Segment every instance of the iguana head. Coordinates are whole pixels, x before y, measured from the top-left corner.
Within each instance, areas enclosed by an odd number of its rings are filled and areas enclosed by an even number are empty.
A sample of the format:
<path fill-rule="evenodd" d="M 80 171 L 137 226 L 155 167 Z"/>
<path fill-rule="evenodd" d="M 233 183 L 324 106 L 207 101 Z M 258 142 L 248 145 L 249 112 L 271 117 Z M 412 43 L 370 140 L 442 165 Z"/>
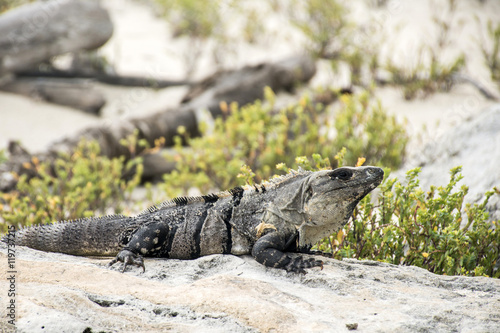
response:
<path fill-rule="evenodd" d="M 267 207 L 267 212 L 275 217 L 274 225 L 279 220 L 289 226 L 295 226 L 299 231 L 299 247 L 308 247 L 334 232 L 339 230 L 346 224 L 359 201 L 379 185 L 384 177 L 384 172 L 381 168 L 369 167 L 344 167 L 333 170 L 327 170 L 312 172 L 298 172 L 295 176 L 287 177 L 284 182 L 275 183 L 275 186 L 280 189 L 273 192 L 273 198 Z M 266 223 L 270 223 L 268 218 Z"/>
<path fill-rule="evenodd" d="M 308 246 L 313 244 L 332 233 L 341 229 L 343 225 L 347 223 L 359 201 L 375 188 L 382 182 L 384 174 L 382 168 L 368 166 L 366 167 L 344 167 L 333 170 L 326 170 L 311 173 L 301 181 L 294 196 L 290 198 L 286 204 L 278 208 L 285 217 L 294 215 L 296 220 L 300 215 L 299 230 L 299 246 Z"/>
<path fill-rule="evenodd" d="M 321 225 L 330 224 L 333 222 L 342 224 L 346 223 L 358 202 L 381 183 L 383 179 L 384 173 L 381 168 L 373 167 L 344 167 L 329 171 L 323 171 L 312 173 L 310 177 L 305 184 L 303 200 L 303 211 L 307 217 L 306 225 Z"/>

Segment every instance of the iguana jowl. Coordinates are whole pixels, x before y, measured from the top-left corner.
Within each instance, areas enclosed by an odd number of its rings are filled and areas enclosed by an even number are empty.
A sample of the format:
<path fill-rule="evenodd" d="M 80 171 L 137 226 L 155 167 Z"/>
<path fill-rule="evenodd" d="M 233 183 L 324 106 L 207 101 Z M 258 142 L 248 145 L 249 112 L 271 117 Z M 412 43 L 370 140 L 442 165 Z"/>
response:
<path fill-rule="evenodd" d="M 123 270 L 131 264 L 144 268 L 143 256 L 182 259 L 192 259 L 211 254 L 229 254 L 238 255 L 251 254 L 258 262 L 267 266 L 303 273 L 305 268 L 322 266 L 322 262 L 313 258 L 305 259 L 300 256 L 289 256 L 285 252 L 298 252 L 307 253 L 316 242 L 338 230 L 348 222 L 357 203 L 366 195 L 380 184 L 383 178 L 383 170 L 376 167 L 344 167 L 336 169 L 311 172 L 306 171 L 294 172 L 259 185 L 238 187 L 228 191 L 197 197 L 182 197 L 151 207 L 135 217 L 115 215 L 98 218 L 89 218 L 21 229 L 16 234 L 16 245 L 22 245 L 45 251 L 92 256 L 117 256 L 109 265 L 120 261 L 124 263 Z"/>

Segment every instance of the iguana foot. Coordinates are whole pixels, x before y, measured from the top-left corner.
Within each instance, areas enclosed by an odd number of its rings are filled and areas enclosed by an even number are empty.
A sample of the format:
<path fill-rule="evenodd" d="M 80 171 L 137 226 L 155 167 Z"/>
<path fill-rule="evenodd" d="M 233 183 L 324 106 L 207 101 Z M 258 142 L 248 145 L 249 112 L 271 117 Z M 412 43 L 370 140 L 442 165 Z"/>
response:
<path fill-rule="evenodd" d="M 252 248 L 252 256 L 260 263 L 268 267 L 271 267 L 284 269 L 288 272 L 293 272 L 305 274 L 305 268 L 319 267 L 323 268 L 323 262 L 312 258 L 306 259 L 301 256 L 294 256 L 292 257 L 281 251 L 283 250 L 285 244 L 284 237 L 277 232 L 271 232 L 259 238 Z"/>
<path fill-rule="evenodd" d="M 293 272 L 297 273 L 306 274 L 305 268 L 320 267 L 323 269 L 323 263 L 321 260 L 317 260 L 313 258 L 305 259 L 303 257 L 299 256 L 298 257 L 290 258 L 290 262 L 283 267 L 287 272 Z"/>
<path fill-rule="evenodd" d="M 129 250 L 125 250 L 120 251 L 116 257 L 108 264 L 109 268 L 117 262 L 123 262 L 123 264 L 122 273 L 123 273 L 128 265 L 134 265 L 143 268 L 143 272 L 145 272 L 145 268 L 143 258 L 139 255 Z"/>

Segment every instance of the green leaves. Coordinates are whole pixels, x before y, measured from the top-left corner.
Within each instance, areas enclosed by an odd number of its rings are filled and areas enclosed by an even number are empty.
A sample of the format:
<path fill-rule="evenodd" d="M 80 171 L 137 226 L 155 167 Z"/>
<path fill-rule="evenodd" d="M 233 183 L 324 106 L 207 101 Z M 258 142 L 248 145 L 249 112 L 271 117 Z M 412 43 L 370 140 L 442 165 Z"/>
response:
<path fill-rule="evenodd" d="M 218 0 L 206 1 L 201 2 L 194 0 L 157 0 L 157 2 L 164 10 L 166 16 L 174 29 L 174 34 L 177 36 L 187 36 L 204 39 L 211 37 L 222 21 L 218 9 L 220 4 Z"/>
<path fill-rule="evenodd" d="M 482 52 L 484 61 L 486 65 L 490 71 L 490 75 L 492 80 L 498 82 L 500 81 L 500 23 L 495 24 L 490 20 L 487 25 L 487 28 L 489 40 L 485 41 L 482 37 L 478 42 L 479 46 Z M 480 22 L 479 18 L 476 19 Z M 486 46 L 490 45 L 490 47 Z"/>
<path fill-rule="evenodd" d="M 333 0 L 328 1 L 320 0 L 298 1 L 296 0 L 291 3 L 290 9 L 291 23 L 301 31 L 308 38 L 310 51 L 318 57 L 329 57 L 332 53 L 336 53 L 341 49 L 338 43 L 346 44 L 351 32 L 351 24 L 346 19 L 347 10 L 345 6 Z"/>
<path fill-rule="evenodd" d="M 305 169 L 313 167 L 337 166 L 340 159 L 347 165 L 356 165 L 359 156 L 366 157 L 367 163 L 397 167 L 402 161 L 408 138 L 403 126 L 396 122 L 394 117 L 388 115 L 379 102 L 371 100 L 368 93 L 351 96 L 342 96 L 340 105 L 337 110 L 329 110 L 319 103 L 315 103 L 308 96 L 304 96 L 294 104 L 276 111 L 274 106 L 275 96 L 270 88 L 265 89 L 265 100 L 239 107 L 235 103 L 229 106 L 222 104 L 227 114 L 225 121 L 216 118 L 214 130 L 198 138 L 185 138 L 189 149 L 185 148 L 178 138 L 176 148 L 176 154 L 170 157 L 177 165 L 176 172 L 164 176 L 165 184 L 163 188 L 169 196 L 177 196 L 183 194 L 193 187 L 199 188 L 202 193 L 243 185 L 245 181 L 251 181 L 248 176 L 239 177 L 243 165 L 248 166 L 255 174 L 254 182 L 260 182 L 274 175 L 276 165 L 281 164 L 294 168 L 301 167 Z M 344 147 L 348 148 L 341 159 L 335 156 Z M 296 160 L 296 156 L 312 156 L 313 160 L 303 157 Z"/>
<path fill-rule="evenodd" d="M 338 246 L 328 247 L 328 242 L 323 241 L 318 247 L 323 251 L 332 250 L 337 258 L 354 257 L 352 258 L 377 260 L 396 264 L 413 265 L 425 268 L 434 273 L 450 275 L 483 275 L 500 277 L 500 272 L 493 269 L 500 254 L 500 232 L 496 226 L 497 222 L 489 222 L 485 206 L 493 192 L 488 192 L 483 204 L 467 204 L 463 207 L 464 198 L 469 190 L 466 186 L 458 188 L 458 182 L 462 179 L 460 166 L 451 170 L 449 183 L 445 186 L 431 186 L 430 191 L 426 192 L 419 187 L 419 168 L 408 171 L 404 183 L 393 179 L 386 179 L 380 187 L 381 193 L 377 199 L 379 204 L 374 204 L 369 196 L 365 197 L 357 207 L 353 219 L 340 233 L 345 236 Z"/>
<path fill-rule="evenodd" d="M 38 176 L 29 180 L 25 176 L 21 176 L 17 185 L 16 191 L 0 194 L 0 209 L 2 213 L 0 219 L 0 231 L 5 233 L 7 225 L 14 225 L 18 227 L 42 223 L 48 223 L 60 220 L 75 219 L 95 215 L 96 211 L 102 214 L 120 213 L 127 197 L 139 183 L 142 172 L 141 158 L 137 158 L 125 163 L 123 158 L 110 159 L 100 155 L 100 148 L 96 142 L 89 142 L 82 141 L 72 155 L 62 154 L 54 161 L 53 166 L 48 162 L 39 162 L 35 157 L 32 162 L 32 168 L 35 168 Z M 133 171 L 133 176 L 127 180 L 122 178 L 123 174 Z"/>
<path fill-rule="evenodd" d="M 370 165 L 375 164 L 393 168 L 399 166 L 402 162 L 405 155 L 406 146 L 408 142 L 408 137 L 405 128 L 397 122 L 394 116 L 388 115 L 378 100 L 371 100 L 369 93 L 366 91 L 354 96 L 345 95 L 341 97 L 342 106 L 340 112 L 337 113 L 333 125 L 337 133 L 337 137 L 334 143 L 337 151 L 345 147 L 347 148 L 345 158 L 347 165 L 355 165 L 358 157 L 364 157 Z"/>

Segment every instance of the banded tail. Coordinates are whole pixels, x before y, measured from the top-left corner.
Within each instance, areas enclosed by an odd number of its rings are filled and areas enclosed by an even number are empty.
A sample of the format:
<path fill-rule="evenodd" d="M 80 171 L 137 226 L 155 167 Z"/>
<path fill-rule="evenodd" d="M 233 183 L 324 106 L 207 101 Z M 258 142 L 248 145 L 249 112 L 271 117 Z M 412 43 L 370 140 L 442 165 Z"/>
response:
<path fill-rule="evenodd" d="M 73 255 L 94 256 L 115 256 L 128 241 L 130 234 L 135 228 L 133 218 L 120 215 L 111 215 L 98 218 L 88 218 L 42 225 L 21 229 L 15 232 L 15 244 L 18 246 L 27 246 L 31 248 L 43 251 L 64 253 Z M 7 242 L 6 235 L 1 240 Z"/>

